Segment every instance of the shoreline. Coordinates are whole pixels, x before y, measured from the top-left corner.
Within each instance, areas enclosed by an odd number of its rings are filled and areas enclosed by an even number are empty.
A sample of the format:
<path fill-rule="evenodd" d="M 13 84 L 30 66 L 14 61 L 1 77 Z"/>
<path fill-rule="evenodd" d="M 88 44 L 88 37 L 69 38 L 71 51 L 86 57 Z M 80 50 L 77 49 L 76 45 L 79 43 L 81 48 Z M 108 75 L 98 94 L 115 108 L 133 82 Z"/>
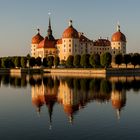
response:
<path fill-rule="evenodd" d="M 0 74 L 7 74 L 14 75 L 31 74 L 43 74 L 43 75 L 47 73 L 49 73 L 55 75 L 59 75 L 63 76 L 61 75 L 68 76 L 78 76 L 78 77 L 83 75 L 84 77 L 84 75 L 89 76 L 93 76 L 97 77 L 96 76 L 100 77 L 101 75 L 101 77 L 104 76 L 102 77 L 109 76 L 140 76 L 140 68 L 111 68 L 103 69 L 105 68 L 100 69 L 88 68 L 82 69 L 84 68 L 60 68 L 62 69 L 54 68 L 51 69 L 47 68 L 16 68 L 12 69 L 6 68 L 1 68 L 0 70 Z"/>

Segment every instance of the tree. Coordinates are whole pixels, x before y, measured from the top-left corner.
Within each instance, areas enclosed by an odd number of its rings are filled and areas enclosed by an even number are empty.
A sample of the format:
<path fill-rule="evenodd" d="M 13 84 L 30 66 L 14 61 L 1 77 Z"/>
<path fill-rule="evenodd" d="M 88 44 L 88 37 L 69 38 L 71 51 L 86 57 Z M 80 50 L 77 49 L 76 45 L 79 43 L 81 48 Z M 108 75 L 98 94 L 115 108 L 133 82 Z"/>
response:
<path fill-rule="evenodd" d="M 134 67 L 135 69 L 135 66 L 139 64 L 139 54 L 138 53 L 134 53 L 131 57 L 131 63 Z"/>
<path fill-rule="evenodd" d="M 35 66 L 35 58 L 33 57 L 32 56 L 29 60 L 29 66 L 31 67 Z"/>
<path fill-rule="evenodd" d="M 8 57 L 3 57 L 2 60 L 1 64 L 3 68 L 10 68 L 14 65 L 12 65 L 12 60 Z"/>
<path fill-rule="evenodd" d="M 122 61 L 123 59 L 122 54 L 117 54 L 115 57 L 115 64 L 119 65 L 118 66 L 118 68 L 121 63 L 122 65 Z"/>
<path fill-rule="evenodd" d="M 61 60 L 61 65 L 65 66 L 66 65 L 66 61 L 65 60 Z"/>
<path fill-rule="evenodd" d="M 125 65 L 126 63 L 126 67 L 127 69 L 127 65 L 131 62 L 131 55 L 129 54 L 125 54 L 123 57 L 123 61 Z"/>
<path fill-rule="evenodd" d="M 98 67 L 100 64 L 100 55 L 98 54 L 93 54 L 91 55 L 90 56 L 89 61 L 91 66 L 94 67 Z"/>
<path fill-rule="evenodd" d="M 15 57 L 14 62 L 15 67 L 21 67 L 21 57 L 17 57 L 19 56 Z"/>
<path fill-rule="evenodd" d="M 104 53 L 101 55 L 101 65 L 106 68 L 110 66 L 111 64 L 112 57 L 110 53 L 108 52 Z"/>
<path fill-rule="evenodd" d="M 27 54 L 26 58 L 27 56 L 27 60 L 29 60 L 31 58 L 30 54 Z"/>
<path fill-rule="evenodd" d="M 81 57 L 81 61 L 80 62 L 81 66 L 85 67 L 85 68 L 90 66 L 89 61 L 89 59 L 90 55 L 88 54 L 83 54 Z"/>
<path fill-rule="evenodd" d="M 21 57 L 21 67 L 24 68 L 26 67 L 27 63 L 27 58 L 25 57 Z"/>
<path fill-rule="evenodd" d="M 80 63 L 81 57 L 80 55 L 76 55 L 74 56 L 73 65 L 76 67 L 80 67 Z"/>
<path fill-rule="evenodd" d="M 54 59 L 54 66 L 57 67 L 58 66 L 60 62 L 60 58 L 57 56 L 55 56 Z"/>
<path fill-rule="evenodd" d="M 43 57 L 43 66 L 46 67 L 48 66 L 48 61 L 46 56 L 44 59 Z"/>
<path fill-rule="evenodd" d="M 40 67 L 42 63 L 40 56 L 39 58 L 38 56 L 35 60 L 36 65 Z"/>
<path fill-rule="evenodd" d="M 66 66 L 69 67 L 73 67 L 73 63 L 74 57 L 71 55 L 70 54 L 66 61 Z"/>
<path fill-rule="evenodd" d="M 52 56 L 48 56 L 47 59 L 49 68 L 51 68 L 53 65 L 54 57 Z"/>

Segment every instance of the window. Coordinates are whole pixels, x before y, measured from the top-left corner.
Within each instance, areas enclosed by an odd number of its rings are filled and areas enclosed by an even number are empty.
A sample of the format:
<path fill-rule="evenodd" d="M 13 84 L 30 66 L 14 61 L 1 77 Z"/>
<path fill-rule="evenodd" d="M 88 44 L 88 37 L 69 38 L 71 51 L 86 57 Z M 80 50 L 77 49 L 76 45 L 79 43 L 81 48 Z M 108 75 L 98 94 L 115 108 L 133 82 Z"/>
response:
<path fill-rule="evenodd" d="M 64 46 L 65 48 L 65 45 Z"/>
<path fill-rule="evenodd" d="M 64 51 L 65 53 L 65 48 Z"/>
<path fill-rule="evenodd" d="M 65 59 L 66 59 L 65 55 L 64 58 Z"/>
<path fill-rule="evenodd" d="M 75 49 L 75 52 L 77 52 L 77 49 Z"/>
<path fill-rule="evenodd" d="M 120 45 L 120 42 L 117 44 Z"/>
<path fill-rule="evenodd" d="M 71 42 L 71 40 L 68 41 Z"/>
<path fill-rule="evenodd" d="M 71 47 L 71 44 L 69 44 L 69 47 Z"/>
<path fill-rule="evenodd" d="M 69 52 L 71 52 L 71 49 L 69 49 Z"/>

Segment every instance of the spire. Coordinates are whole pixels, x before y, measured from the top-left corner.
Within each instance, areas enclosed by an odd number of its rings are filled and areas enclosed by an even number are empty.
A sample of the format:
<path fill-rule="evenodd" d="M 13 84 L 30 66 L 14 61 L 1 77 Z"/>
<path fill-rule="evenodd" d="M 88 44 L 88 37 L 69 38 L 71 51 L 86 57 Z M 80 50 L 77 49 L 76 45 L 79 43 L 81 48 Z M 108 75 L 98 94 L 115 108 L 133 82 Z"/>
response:
<path fill-rule="evenodd" d="M 47 103 L 48 107 L 49 119 L 49 125 L 50 123 L 49 129 L 52 129 L 52 119 L 53 107 L 55 102 L 54 101 L 50 101 L 48 105 Z"/>
<path fill-rule="evenodd" d="M 48 13 L 49 17 L 49 24 L 48 29 L 51 29 L 51 18 L 50 17 L 51 13 L 50 12 Z"/>
<path fill-rule="evenodd" d="M 117 31 L 120 32 L 120 25 L 118 21 L 117 26 Z"/>
<path fill-rule="evenodd" d="M 50 17 L 51 13 L 50 12 L 48 13 L 49 17 L 49 23 L 47 33 L 48 31 L 48 39 L 50 40 L 54 40 L 54 38 L 52 34 L 51 23 L 51 18 Z"/>

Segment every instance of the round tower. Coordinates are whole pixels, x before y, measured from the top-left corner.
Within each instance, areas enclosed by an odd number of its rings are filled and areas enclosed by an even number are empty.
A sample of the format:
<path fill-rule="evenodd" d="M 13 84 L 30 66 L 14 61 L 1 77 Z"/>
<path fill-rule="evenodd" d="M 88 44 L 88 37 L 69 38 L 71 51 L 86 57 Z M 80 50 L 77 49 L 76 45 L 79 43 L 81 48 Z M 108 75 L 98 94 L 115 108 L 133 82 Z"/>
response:
<path fill-rule="evenodd" d="M 40 34 L 40 29 L 37 29 L 38 33 L 32 38 L 31 47 L 31 57 L 37 57 L 37 53 L 36 55 L 38 44 L 44 39 Z"/>
<path fill-rule="evenodd" d="M 78 47 L 79 45 L 79 36 L 77 30 L 73 27 L 72 22 L 72 20 L 70 20 L 69 23 L 69 27 L 66 29 L 65 30 L 62 35 L 62 45 L 61 50 L 59 54 L 60 60 L 68 60 L 66 59 L 70 56 L 68 55 L 74 55 L 78 53 L 75 51 Z"/>
<path fill-rule="evenodd" d="M 123 55 L 124 54 L 126 54 L 126 39 L 125 35 L 121 32 L 119 23 L 117 26 L 117 32 L 116 32 L 112 35 L 111 42 L 112 53 L 112 57 L 116 57 L 114 56 L 120 53 Z"/>

